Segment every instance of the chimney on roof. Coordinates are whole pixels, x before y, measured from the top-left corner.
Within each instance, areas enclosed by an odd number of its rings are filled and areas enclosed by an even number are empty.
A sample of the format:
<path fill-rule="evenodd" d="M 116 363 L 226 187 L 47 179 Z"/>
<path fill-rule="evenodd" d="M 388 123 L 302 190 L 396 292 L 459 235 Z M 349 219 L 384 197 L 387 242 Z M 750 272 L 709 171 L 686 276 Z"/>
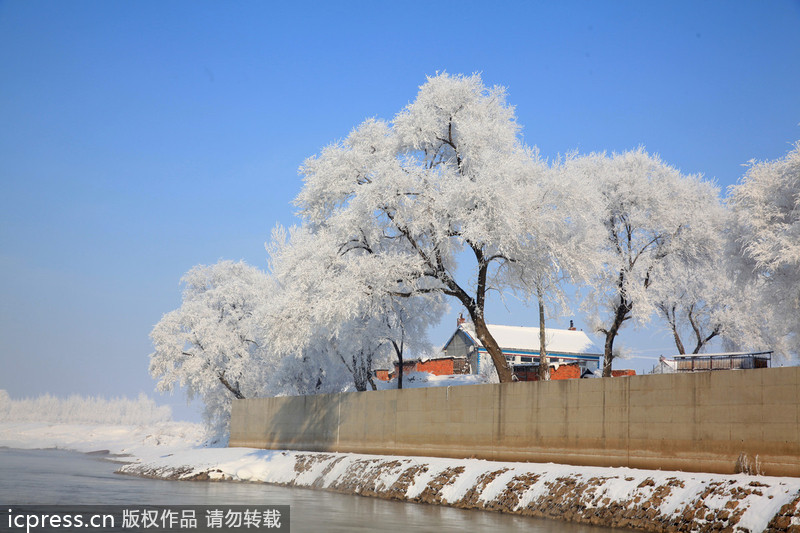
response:
<path fill-rule="evenodd" d="M 570 320 L 570 325 L 568 329 L 570 331 L 576 331 L 576 328 L 574 326 L 573 320 Z"/>
<path fill-rule="evenodd" d="M 466 322 L 466 320 L 463 316 L 463 313 L 460 313 L 458 318 L 457 321 L 457 326 L 460 326 Z"/>

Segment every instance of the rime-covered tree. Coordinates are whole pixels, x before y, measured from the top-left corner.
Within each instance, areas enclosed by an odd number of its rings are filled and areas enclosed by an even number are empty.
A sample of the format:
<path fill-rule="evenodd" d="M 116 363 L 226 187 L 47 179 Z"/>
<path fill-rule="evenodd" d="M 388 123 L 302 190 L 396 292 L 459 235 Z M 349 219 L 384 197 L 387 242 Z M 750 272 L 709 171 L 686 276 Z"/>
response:
<path fill-rule="evenodd" d="M 394 356 L 398 358 L 401 368 L 405 350 L 427 350 L 426 328 L 437 321 L 443 310 L 441 297 L 433 293 L 424 293 L 410 297 L 397 297 L 386 287 L 396 290 L 397 283 L 381 256 L 360 250 L 343 253 L 339 242 L 324 228 L 312 233 L 306 228 L 294 228 L 288 232 L 278 227 L 269 246 L 272 273 L 276 282 L 276 290 L 268 319 L 271 345 L 291 360 L 317 361 L 321 368 L 336 361 L 346 368 L 357 391 L 375 387 L 372 378 L 373 365 Z M 322 372 L 318 386 L 327 389 L 344 387 L 344 382 L 330 382 L 331 372 Z"/>
<path fill-rule="evenodd" d="M 184 286 L 182 306 L 178 309 L 164 315 L 150 334 L 155 350 L 150 356 L 150 374 L 158 380 L 157 387 L 163 391 L 172 391 L 175 386 L 185 387 L 189 400 L 199 396 L 205 404 L 204 418 L 208 427 L 217 435 L 224 435 L 227 430 L 232 400 L 267 394 L 267 373 L 274 364 L 265 342 L 263 323 L 265 301 L 271 291 L 271 282 L 265 273 L 242 262 L 222 261 L 210 266 L 200 265 L 193 268 L 181 279 Z"/>
<path fill-rule="evenodd" d="M 728 258 L 724 253 L 724 248 L 720 246 L 718 255 L 691 258 L 687 261 L 677 261 L 666 268 L 664 274 L 680 282 L 663 288 L 655 298 L 658 312 L 666 324 L 679 354 L 700 353 L 712 340 L 724 338 L 738 322 L 737 311 L 741 306 L 742 294 L 737 285 Z"/>
<path fill-rule="evenodd" d="M 369 119 L 354 130 L 345 140 L 331 145 L 303 163 L 304 187 L 295 202 L 311 232 L 325 231 L 334 240 L 341 256 L 356 254 L 381 263 L 386 275 L 372 289 L 402 299 L 431 293 L 453 297 L 468 311 L 482 345 L 486 347 L 502 382 L 512 381 L 512 373 L 498 345 L 487 328 L 484 313 L 487 294 L 492 288 L 500 292 L 517 291 L 529 296 L 536 288 L 536 277 L 564 268 L 561 258 L 563 227 L 570 225 L 571 217 L 558 205 L 558 190 L 552 173 L 534 151 L 523 146 L 512 108 L 507 104 L 503 87 L 485 88 L 479 76 L 455 76 L 444 74 L 429 78 L 413 101 L 390 122 Z"/>
<path fill-rule="evenodd" d="M 599 154 L 569 158 L 564 164 L 564 172 L 582 177 L 588 201 L 596 202 L 606 236 L 598 240 L 594 253 L 601 257 L 604 265 L 594 282 L 584 306 L 592 313 L 595 330 L 605 336 L 603 376 L 610 376 L 614 357 L 614 342 L 624 324 L 631 319 L 639 323 L 648 321 L 658 303 L 658 295 L 665 291 L 678 290 L 683 280 L 677 269 L 671 272 L 666 267 L 667 259 L 682 256 L 689 258 L 703 255 L 714 235 L 713 206 L 718 203 L 716 187 L 697 176 L 685 176 L 656 157 L 640 149 L 610 156 Z M 654 290 L 658 284 L 663 290 Z"/>
<path fill-rule="evenodd" d="M 800 141 L 785 157 L 774 161 L 756 162 L 752 161 L 746 173 L 739 182 L 729 189 L 729 203 L 736 221 L 735 237 L 744 263 L 748 283 L 759 288 L 760 298 L 752 312 L 752 321 L 762 321 L 761 338 L 780 354 L 787 356 L 800 354 Z"/>
<path fill-rule="evenodd" d="M 712 340 L 728 340 L 735 329 L 740 328 L 746 316 L 742 311 L 746 293 L 737 284 L 737 262 L 732 255 L 730 246 L 731 222 L 730 212 L 718 201 L 708 203 L 703 207 L 706 221 L 703 233 L 705 240 L 702 246 L 687 247 L 664 257 L 658 269 L 658 279 L 670 282 L 655 284 L 649 289 L 658 313 L 672 335 L 678 354 L 701 353 Z"/>

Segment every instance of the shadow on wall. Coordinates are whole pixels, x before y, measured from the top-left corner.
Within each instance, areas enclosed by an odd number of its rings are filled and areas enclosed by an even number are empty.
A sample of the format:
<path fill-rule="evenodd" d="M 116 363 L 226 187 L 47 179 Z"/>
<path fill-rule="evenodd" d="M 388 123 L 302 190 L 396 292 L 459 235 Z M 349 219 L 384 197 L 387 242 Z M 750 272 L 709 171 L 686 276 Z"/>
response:
<path fill-rule="evenodd" d="M 734 473 L 741 456 L 759 459 L 759 469 L 769 475 L 800 476 L 800 367 L 638 376 L 602 379 L 476 385 L 244 400 L 234 402 L 230 445 L 274 449 L 467 458 L 472 457 L 490 460 L 548 462 L 592 466 L 624 466 L 637 468 Z"/>

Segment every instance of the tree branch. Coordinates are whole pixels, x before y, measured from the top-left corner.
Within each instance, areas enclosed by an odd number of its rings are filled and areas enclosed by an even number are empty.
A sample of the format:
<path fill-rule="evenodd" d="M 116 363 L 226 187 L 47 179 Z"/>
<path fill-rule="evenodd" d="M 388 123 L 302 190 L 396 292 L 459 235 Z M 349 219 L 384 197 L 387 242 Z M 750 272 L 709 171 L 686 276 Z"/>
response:
<path fill-rule="evenodd" d="M 240 391 L 237 382 L 233 386 L 225 377 L 225 371 L 221 371 L 218 376 L 219 381 L 238 399 L 245 399 L 244 395 Z"/>

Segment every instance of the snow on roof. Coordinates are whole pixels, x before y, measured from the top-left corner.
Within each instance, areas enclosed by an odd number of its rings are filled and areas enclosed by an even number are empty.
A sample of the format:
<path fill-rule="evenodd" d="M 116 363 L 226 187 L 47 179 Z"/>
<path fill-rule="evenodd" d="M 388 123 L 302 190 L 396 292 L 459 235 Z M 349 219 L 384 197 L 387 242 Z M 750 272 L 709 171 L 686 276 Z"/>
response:
<path fill-rule="evenodd" d="M 676 370 L 677 368 L 677 363 L 678 362 L 673 359 L 669 359 L 663 358 L 659 360 L 659 363 L 668 367 L 671 369 Z"/>
<path fill-rule="evenodd" d="M 546 348 L 548 352 L 568 354 L 600 354 L 598 349 L 584 331 L 545 328 Z M 487 324 L 488 330 L 503 350 L 513 350 L 513 349 L 539 352 L 539 327 L 524 327 Z M 458 327 L 465 332 L 479 345 L 483 346 L 478 339 L 473 323 L 466 322 Z"/>
<path fill-rule="evenodd" d="M 686 354 L 681 354 L 672 356 L 673 359 L 694 358 L 709 358 L 707 357 L 716 358 L 734 357 L 749 356 L 756 356 L 772 354 L 772 351 L 763 351 L 759 352 L 736 352 L 714 353 Z"/>

